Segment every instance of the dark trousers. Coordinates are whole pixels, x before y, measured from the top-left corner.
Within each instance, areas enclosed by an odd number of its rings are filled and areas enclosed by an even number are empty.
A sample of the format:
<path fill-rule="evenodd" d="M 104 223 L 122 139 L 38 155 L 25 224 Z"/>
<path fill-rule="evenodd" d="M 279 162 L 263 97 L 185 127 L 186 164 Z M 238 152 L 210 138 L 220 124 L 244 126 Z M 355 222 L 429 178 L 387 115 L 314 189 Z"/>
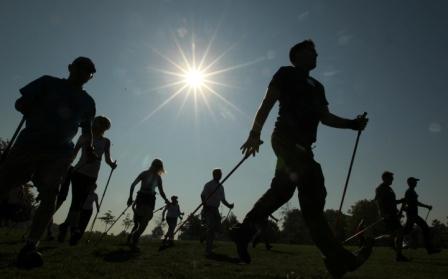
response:
<path fill-rule="evenodd" d="M 206 228 L 206 253 L 211 253 L 213 248 L 213 244 L 215 236 L 216 233 L 221 231 L 221 218 L 218 207 L 204 206 L 204 216 Z"/>
<path fill-rule="evenodd" d="M 155 194 L 147 194 L 140 192 L 138 192 L 136 199 L 134 211 L 134 216 L 133 220 L 134 222 L 134 226 L 131 231 L 130 238 L 135 246 L 137 244 L 140 237 L 145 230 L 149 222 L 152 218 L 156 199 Z"/>
<path fill-rule="evenodd" d="M 344 249 L 340 242 L 336 239 L 328 223 L 324 214 L 324 209 L 326 194 L 323 174 L 320 165 L 313 159 L 313 155 L 310 148 L 298 146 L 286 137 L 282 137 L 277 135 L 273 135 L 272 140 L 272 146 L 277 157 L 277 168 L 270 187 L 255 204 L 251 211 L 246 215 L 243 225 L 261 227 L 270 214 L 277 210 L 291 198 L 297 187 L 299 200 L 304 220 L 308 227 L 311 237 L 324 256 L 329 260 L 354 262 L 354 256 L 348 250 Z"/>
<path fill-rule="evenodd" d="M 407 216 L 407 221 L 404 227 L 404 234 L 409 234 L 412 230 L 414 223 L 418 225 L 422 231 L 424 242 L 425 247 L 428 251 L 432 249 L 434 249 L 433 248 L 430 235 L 430 230 L 427 224 L 424 219 L 417 215 L 410 215 L 412 216 Z"/>
<path fill-rule="evenodd" d="M 83 233 L 84 234 L 93 212 L 93 209 L 82 209 L 80 213 L 80 217 L 78 226 L 82 236 Z"/>
<path fill-rule="evenodd" d="M 168 228 L 167 232 L 165 236 L 165 239 L 168 239 L 173 240 L 174 238 L 174 232 L 177 225 L 177 217 L 175 218 L 171 217 L 167 217 L 166 219 L 167 225 L 168 223 Z"/>

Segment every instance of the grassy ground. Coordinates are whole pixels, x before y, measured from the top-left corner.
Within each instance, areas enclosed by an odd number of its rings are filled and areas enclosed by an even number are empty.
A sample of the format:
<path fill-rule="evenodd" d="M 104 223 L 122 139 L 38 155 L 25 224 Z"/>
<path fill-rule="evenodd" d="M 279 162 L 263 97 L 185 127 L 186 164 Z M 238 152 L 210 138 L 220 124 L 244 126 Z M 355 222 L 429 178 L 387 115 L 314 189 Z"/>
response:
<path fill-rule="evenodd" d="M 60 245 L 56 242 L 42 242 L 40 246 L 44 255 L 45 265 L 41 268 L 28 271 L 19 270 L 14 267 L 15 258 L 21 246 L 19 241 L 22 231 L 6 231 L 0 229 L 0 278 L 140 278 L 224 278 L 228 279 L 241 278 L 285 278 L 289 279 L 308 278 L 330 278 L 327 274 L 317 249 L 313 246 L 304 246 L 275 244 L 273 251 L 266 251 L 263 245 L 251 250 L 253 258 L 253 263 L 249 265 L 237 264 L 233 243 L 218 242 L 215 250 L 218 255 L 215 259 L 206 259 L 203 252 L 204 248 L 197 242 L 180 241 L 176 243 L 175 247 L 158 252 L 160 242 L 148 241 L 141 243 L 141 254 L 130 253 L 127 247 L 123 245 L 124 239 L 108 238 L 98 245 L 88 244 L 84 242 L 76 247 L 71 247 L 66 244 Z M 344 278 L 448 278 L 448 252 L 444 251 L 439 255 L 428 256 L 423 249 L 404 251 L 414 260 L 410 263 L 395 263 L 392 249 L 376 247 L 370 261 L 355 272 L 349 274 Z"/>

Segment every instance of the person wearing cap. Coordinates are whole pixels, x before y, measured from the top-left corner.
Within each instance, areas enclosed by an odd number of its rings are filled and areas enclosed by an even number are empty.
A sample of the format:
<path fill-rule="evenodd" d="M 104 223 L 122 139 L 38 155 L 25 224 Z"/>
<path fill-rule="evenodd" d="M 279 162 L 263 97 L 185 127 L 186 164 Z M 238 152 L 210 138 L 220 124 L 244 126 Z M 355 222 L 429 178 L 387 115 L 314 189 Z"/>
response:
<path fill-rule="evenodd" d="M 221 216 L 219 212 L 219 207 L 221 202 L 230 209 L 234 208 L 234 203 L 229 203 L 226 199 L 224 189 L 220 182 L 222 175 L 221 169 L 214 169 L 212 172 L 213 179 L 206 183 L 201 194 L 201 198 L 203 205 L 203 213 L 206 229 L 206 246 L 205 250 L 206 256 L 212 256 L 213 243 L 215 235 L 215 233 L 220 231 L 221 223 Z"/>
<path fill-rule="evenodd" d="M 433 206 L 424 204 L 418 201 L 418 195 L 415 190 L 417 183 L 420 179 L 413 177 L 409 177 L 407 180 L 408 188 L 405 194 L 404 201 L 405 199 L 405 208 L 407 220 L 404 229 L 404 233 L 406 234 L 411 232 L 415 223 L 420 227 L 423 234 L 425 247 L 427 250 L 428 254 L 432 254 L 439 253 L 441 250 L 434 247 L 430 235 L 430 230 L 425 220 L 418 215 L 418 207 L 424 207 L 431 211 L 432 207 Z"/>
<path fill-rule="evenodd" d="M 184 213 L 180 211 L 180 209 L 178 201 L 178 197 L 173 195 L 171 198 L 171 203 L 166 205 L 163 210 L 162 215 L 162 222 L 166 220 L 166 221 L 168 225 L 168 230 L 165 236 L 163 241 L 163 245 L 172 245 L 174 240 L 174 232 L 177 225 L 177 221 L 179 217 L 181 219 L 184 214 Z"/>
<path fill-rule="evenodd" d="M 403 204 L 404 200 L 405 199 L 397 200 L 395 193 L 391 187 L 393 180 L 393 172 L 385 171 L 382 175 L 382 182 L 376 189 L 375 201 L 376 201 L 379 211 L 380 216 L 383 218 L 383 221 L 387 230 L 392 234 L 394 242 L 393 248 L 395 249 L 396 253 L 396 261 L 403 262 L 409 261 L 409 259 L 402 254 L 402 249 L 403 237 L 404 231 L 400 221 L 401 215 L 401 209 L 399 213 L 397 206 L 399 204 Z"/>
<path fill-rule="evenodd" d="M 32 180 L 38 190 L 41 201 L 33 218 L 31 229 L 24 246 L 19 253 L 17 263 L 20 268 L 32 268 L 42 265 L 43 261 L 40 254 L 37 250 L 37 246 L 55 210 L 55 205 L 60 183 L 70 164 L 73 157 L 74 145 L 72 141 L 81 126 L 83 137 L 88 138 L 89 152 L 94 152 L 91 146 L 92 130 L 92 124 L 95 114 L 95 101 L 82 87 L 91 79 L 96 71 L 95 66 L 89 58 L 83 57 L 77 57 L 68 67 L 69 75 L 66 79 L 45 75 L 31 82 L 20 89 L 21 96 L 15 103 L 15 108 L 22 113 L 25 121 L 25 128 L 21 130 L 11 151 L 0 167 L 0 200 L 13 188 Z"/>
<path fill-rule="evenodd" d="M 138 251 L 138 240 L 145 230 L 149 222 L 152 218 L 156 199 L 156 188 L 158 188 L 159 193 L 162 197 L 167 205 L 170 203 L 165 194 L 163 188 L 161 176 L 165 171 L 164 170 L 163 162 L 159 159 L 154 159 L 151 164 L 148 170 L 141 172 L 133 182 L 130 189 L 130 195 L 127 202 L 127 206 L 133 206 L 134 214 L 134 226 L 128 238 L 128 243 L 132 249 Z M 141 187 L 137 194 L 136 199 L 134 203 L 133 196 L 134 188 L 140 181 Z"/>

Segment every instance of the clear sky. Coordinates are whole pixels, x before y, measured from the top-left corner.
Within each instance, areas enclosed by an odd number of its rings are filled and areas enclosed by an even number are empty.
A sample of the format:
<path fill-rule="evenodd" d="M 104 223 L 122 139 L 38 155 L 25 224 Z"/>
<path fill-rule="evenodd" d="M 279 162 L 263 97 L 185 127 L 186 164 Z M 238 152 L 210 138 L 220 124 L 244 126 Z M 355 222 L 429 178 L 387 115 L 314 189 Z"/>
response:
<path fill-rule="evenodd" d="M 272 76 L 280 66 L 288 65 L 288 51 L 292 45 L 304 39 L 314 39 L 319 54 L 317 67 L 311 74 L 324 84 L 331 111 L 338 115 L 351 118 L 366 111 L 371 121 L 361 138 L 344 208 L 344 212 L 357 200 L 374 197 L 374 189 L 380 182 L 380 175 L 385 169 L 395 173 L 394 189 L 399 197 L 406 191 L 406 178 L 412 175 L 421 179 L 417 189 L 421 201 L 434 205 L 432 217 L 445 221 L 448 214 L 448 168 L 448 120 L 446 87 L 448 58 L 447 1 L 298 1 L 186 1 L 167 0 L 163 1 L 40 1 L 2 0 L 0 4 L 0 110 L 0 137 L 10 138 L 22 115 L 14 110 L 14 102 L 19 96 L 18 89 L 44 74 L 67 78 L 67 65 L 77 56 L 89 56 L 96 64 L 97 74 L 84 88 L 96 99 L 97 112 L 110 118 L 113 126 L 107 135 L 113 143 L 112 154 L 119 164 L 110 185 L 102 211 L 110 209 L 117 215 L 124 209 L 131 181 L 157 156 L 164 161 L 167 173 L 162 179 L 167 195 L 178 195 L 182 210 L 188 213 L 199 204 L 202 187 L 211 177 L 211 169 L 221 167 L 225 175 L 242 157 L 238 149 L 247 137 L 253 118 Z M 275 106 L 262 132 L 263 145 L 259 155 L 246 161 L 225 185 L 228 200 L 235 203 L 235 214 L 241 219 L 257 199 L 269 186 L 274 171 L 275 159 L 269 141 L 277 111 Z M 356 135 L 352 130 L 339 130 L 320 126 L 315 150 L 316 158 L 323 166 L 328 194 L 327 209 L 338 207 Z M 195 94 L 183 87 L 182 78 L 172 75 L 196 60 L 197 66 L 206 53 L 202 68 L 208 67 L 209 88 Z M 109 170 L 104 163 L 98 182 L 98 193 L 102 193 Z M 67 202 L 56 215 L 56 223 L 64 219 L 68 206 Z M 297 208 L 298 202 L 295 196 L 289 204 Z M 159 196 L 156 207 L 163 205 Z"/>

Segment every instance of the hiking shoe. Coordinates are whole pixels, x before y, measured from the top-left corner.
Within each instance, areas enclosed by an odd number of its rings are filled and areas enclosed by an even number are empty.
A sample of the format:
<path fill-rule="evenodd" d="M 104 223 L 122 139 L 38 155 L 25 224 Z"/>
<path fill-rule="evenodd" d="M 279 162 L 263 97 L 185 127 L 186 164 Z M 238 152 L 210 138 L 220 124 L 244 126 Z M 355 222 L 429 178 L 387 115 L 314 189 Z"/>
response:
<path fill-rule="evenodd" d="M 243 224 L 239 224 L 234 227 L 230 230 L 230 235 L 236 246 L 238 255 L 241 261 L 242 261 L 248 264 L 251 262 L 251 257 L 248 251 L 248 246 L 250 241 L 253 234 L 250 229 L 248 225 L 247 225 Z"/>
<path fill-rule="evenodd" d="M 400 254 L 398 255 L 397 255 L 395 260 L 398 262 L 410 262 L 410 259 L 401 254 Z"/>
<path fill-rule="evenodd" d="M 66 236 L 68 228 L 68 225 L 64 223 L 60 224 L 59 226 L 58 241 L 62 243 L 63 242 L 65 241 Z"/>
<path fill-rule="evenodd" d="M 20 251 L 17 260 L 17 267 L 21 269 L 30 269 L 40 267 L 43 265 L 43 260 L 41 254 L 37 251 L 37 247 L 35 245 L 31 244 L 26 244 Z"/>
<path fill-rule="evenodd" d="M 372 251 L 373 243 L 374 243 L 373 239 L 367 238 L 364 244 L 358 251 L 353 254 L 349 253 L 349 258 L 342 262 L 342 259 L 336 259 L 330 260 L 327 258 L 324 259 L 324 263 L 331 277 L 335 279 L 342 278 L 345 273 L 358 269 L 361 265 L 365 263 L 370 256 Z"/>
<path fill-rule="evenodd" d="M 440 253 L 441 251 L 441 249 L 437 248 L 430 248 L 432 249 L 428 249 L 427 252 L 429 255 L 434 254 Z"/>
<path fill-rule="evenodd" d="M 69 242 L 70 245 L 73 246 L 77 245 L 80 240 L 82 236 L 82 235 L 79 229 L 76 229 L 71 232 L 71 236 Z"/>

